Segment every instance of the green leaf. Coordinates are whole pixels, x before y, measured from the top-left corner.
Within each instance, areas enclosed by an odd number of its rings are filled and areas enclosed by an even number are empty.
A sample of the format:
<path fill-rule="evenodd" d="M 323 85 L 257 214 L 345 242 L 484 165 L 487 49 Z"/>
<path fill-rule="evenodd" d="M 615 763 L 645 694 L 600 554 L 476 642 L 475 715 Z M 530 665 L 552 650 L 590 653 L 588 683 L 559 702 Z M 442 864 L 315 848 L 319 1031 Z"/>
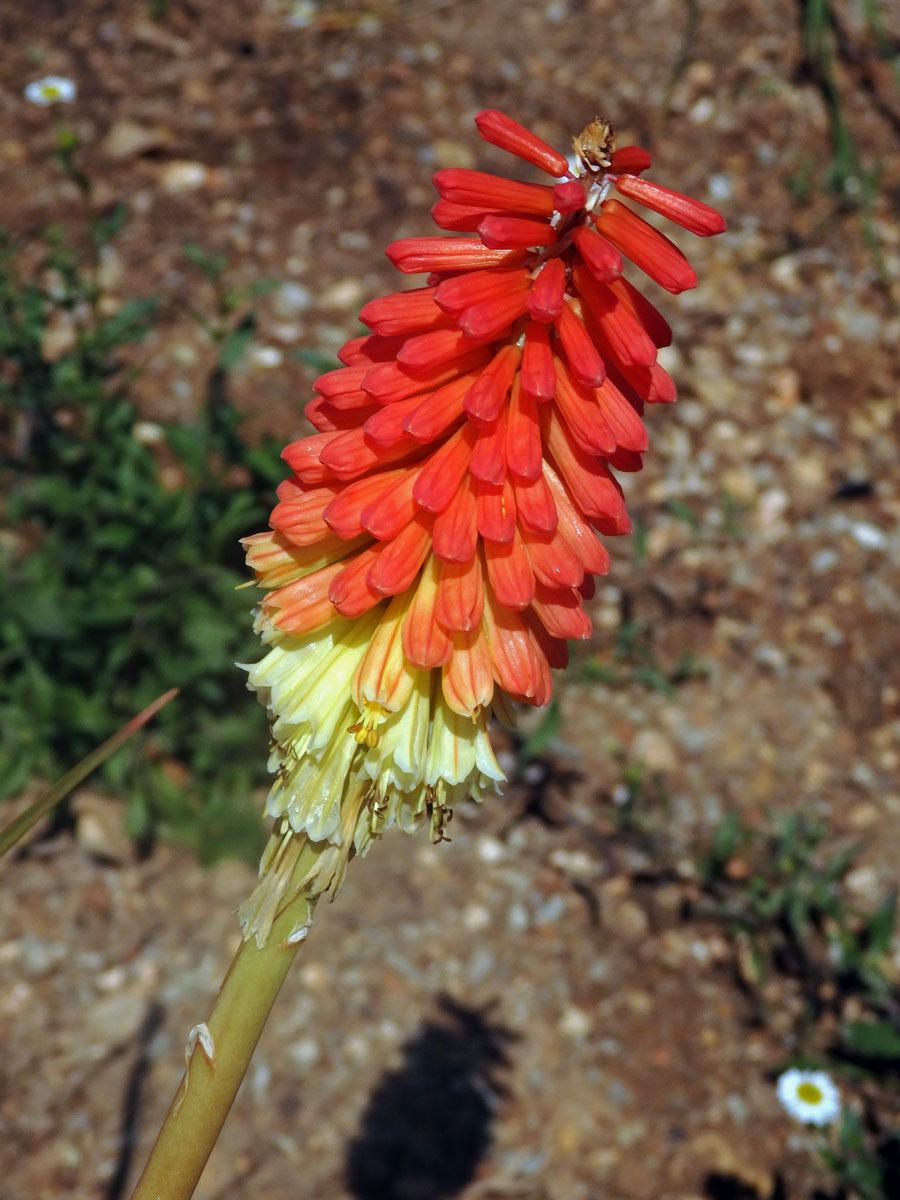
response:
<path fill-rule="evenodd" d="M 340 367 L 342 365 L 334 357 L 314 349 L 301 348 L 295 351 L 295 356 L 299 361 L 321 373 L 325 373 Z"/>
<path fill-rule="evenodd" d="M 710 848 L 700 860 L 700 876 L 705 882 L 709 882 L 720 875 L 726 865 L 747 842 L 751 836 L 750 832 L 744 825 L 740 814 L 734 810 L 730 810 L 715 831 Z"/>
<path fill-rule="evenodd" d="M 269 295 L 282 286 L 282 280 L 274 277 L 263 277 L 234 292 L 236 299 L 251 299 Z"/>
<path fill-rule="evenodd" d="M 520 762 L 527 762 L 541 754 L 551 742 L 556 735 L 561 725 L 562 717 L 558 701 L 555 697 L 549 704 L 543 717 L 537 726 L 528 736 L 521 747 L 518 755 Z"/>
<path fill-rule="evenodd" d="M 844 1027 L 843 1034 L 844 1040 L 850 1049 L 865 1057 L 894 1060 L 900 1058 L 900 1028 L 887 1021 L 863 1021 L 850 1023 Z"/>
<path fill-rule="evenodd" d="M 203 432 L 195 427 L 171 425 L 165 428 L 164 432 L 166 442 L 194 478 L 203 476 L 206 466 L 206 440 Z"/>
<path fill-rule="evenodd" d="M 0 857 L 18 842 L 31 828 L 112 754 L 129 739 L 166 704 L 177 694 L 177 689 L 171 689 L 136 716 L 68 772 L 22 814 L 0 831 Z"/>
<path fill-rule="evenodd" d="M 694 512 L 687 504 L 679 500 L 675 499 L 670 501 L 665 505 L 666 509 L 669 513 L 689 526 L 695 532 L 699 532 L 701 525 L 700 520 Z"/>
<path fill-rule="evenodd" d="M 268 445 L 246 447 L 244 453 L 244 461 L 249 468 L 265 482 L 274 486 L 283 479 L 286 470 L 281 455 L 281 445 L 273 443 Z"/>
<path fill-rule="evenodd" d="M 96 218 L 91 227 L 91 233 L 95 246 L 100 247 L 108 243 L 120 233 L 128 218 L 128 206 L 122 202 L 117 202 L 105 213 Z"/>
<path fill-rule="evenodd" d="M 96 342 L 98 348 L 105 352 L 142 339 L 148 332 L 159 303 L 155 297 L 127 300 L 119 311 L 102 323 L 96 331 L 92 340 Z"/>
<path fill-rule="evenodd" d="M 865 1143 L 864 1129 L 858 1114 L 851 1107 L 843 1107 L 839 1128 L 839 1143 L 842 1150 L 856 1152 L 863 1148 Z"/>
<path fill-rule="evenodd" d="M 94 544 L 99 549 L 109 551 L 116 551 L 124 549 L 131 545 L 136 539 L 137 532 L 133 525 L 122 521 L 106 523 L 97 533 Z"/>
<path fill-rule="evenodd" d="M 223 253 L 213 254 L 205 250 L 197 244 L 192 242 L 185 242 L 182 247 L 185 257 L 200 269 L 207 278 L 214 283 L 219 281 L 227 268 L 228 264 L 227 256 Z"/>
<path fill-rule="evenodd" d="M 862 937 L 867 950 L 874 955 L 882 955 L 888 951 L 893 936 L 896 923 L 898 900 L 898 888 L 893 888 L 873 912 L 863 930 Z"/>
<path fill-rule="evenodd" d="M 220 346 L 218 360 L 220 367 L 225 371 L 232 370 L 241 360 L 254 336 L 256 323 L 255 314 L 250 314 L 241 321 L 237 327 L 227 333 Z"/>
<path fill-rule="evenodd" d="M 634 680 L 649 690 L 658 692 L 662 694 L 672 696 L 676 690 L 660 669 L 651 665 L 639 665 L 634 668 L 633 673 Z"/>

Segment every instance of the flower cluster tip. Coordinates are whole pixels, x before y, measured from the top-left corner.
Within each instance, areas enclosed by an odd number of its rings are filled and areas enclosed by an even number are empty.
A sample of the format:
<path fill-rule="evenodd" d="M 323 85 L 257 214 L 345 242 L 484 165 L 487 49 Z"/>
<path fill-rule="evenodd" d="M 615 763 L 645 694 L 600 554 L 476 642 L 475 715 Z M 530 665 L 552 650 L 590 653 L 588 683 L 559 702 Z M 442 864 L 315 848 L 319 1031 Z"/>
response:
<path fill-rule="evenodd" d="M 359 313 L 370 333 L 349 340 L 338 355 L 342 366 L 319 377 L 305 413 L 316 432 L 288 446 L 283 455 L 293 474 L 280 487 L 269 531 L 246 539 L 248 562 L 266 592 L 257 622 L 269 652 L 248 675 L 273 717 L 275 781 L 268 807 L 288 831 L 339 849 L 345 860 L 393 822 L 412 830 L 431 814 L 432 836 L 441 837 L 449 806 L 469 794 L 479 799 L 504 779 L 487 736 L 488 717 L 511 700 L 542 706 L 552 698 L 551 668 L 565 666 L 568 640 L 588 637 L 592 626 L 583 606 L 610 560 L 598 536 L 622 534 L 631 528 L 616 473 L 638 471 L 649 442 L 642 418 L 646 404 L 674 401 L 676 387 L 657 359 L 672 334 L 662 315 L 625 275 L 626 260 L 673 294 L 695 285 L 697 277 L 679 247 L 625 203 L 630 200 L 700 236 L 720 233 L 725 221 L 710 207 L 643 178 L 651 157 L 637 146 L 618 147 L 611 125 L 597 117 L 574 139 L 575 165 L 522 125 L 494 109 L 475 117 L 481 137 L 549 175 L 550 183 L 511 180 L 463 167 L 438 170 L 433 218 L 448 236 L 401 238 L 386 253 L 401 273 L 428 275 L 424 285 L 372 300 Z"/>

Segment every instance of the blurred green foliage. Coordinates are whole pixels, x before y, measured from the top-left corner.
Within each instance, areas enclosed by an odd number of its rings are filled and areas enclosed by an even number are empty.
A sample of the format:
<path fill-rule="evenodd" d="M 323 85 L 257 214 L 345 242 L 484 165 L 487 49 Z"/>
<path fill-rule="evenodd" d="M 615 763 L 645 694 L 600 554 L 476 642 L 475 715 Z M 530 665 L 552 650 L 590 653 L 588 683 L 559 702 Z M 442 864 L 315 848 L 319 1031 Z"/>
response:
<path fill-rule="evenodd" d="M 900 1136 L 894 1131 L 883 1138 L 877 1138 L 862 1117 L 850 1107 L 843 1107 L 834 1135 L 821 1141 L 820 1154 L 825 1164 L 832 1172 L 838 1185 L 837 1195 L 855 1197 L 861 1200 L 892 1200 L 897 1195 L 898 1179 L 897 1161 L 900 1154 Z"/>
<path fill-rule="evenodd" d="M 836 197 L 841 208 L 859 213 L 861 232 L 883 285 L 888 284 L 882 240 L 872 216 L 884 182 L 881 159 L 864 159 L 858 150 L 848 109 L 858 108 L 860 101 L 865 101 L 894 134 L 900 126 L 900 109 L 898 105 L 900 78 L 900 39 L 887 28 L 892 25 L 890 7 L 879 0 L 859 0 L 851 6 L 835 4 L 834 0 L 798 0 L 800 58 L 797 75 L 809 81 L 819 92 L 828 121 L 832 157 L 824 168 L 824 184 Z M 802 206 L 822 175 L 822 164 L 803 154 L 786 182 L 797 204 Z M 877 86 L 875 80 L 888 77 L 881 64 L 889 64 L 895 87 Z"/>
<path fill-rule="evenodd" d="M 688 649 L 675 662 L 668 664 L 661 662 L 652 641 L 651 628 L 647 622 L 629 617 L 624 619 L 617 629 L 611 655 L 604 659 L 597 655 L 589 656 L 578 664 L 577 675 L 580 682 L 604 684 L 611 687 L 624 687 L 634 683 L 667 696 L 675 696 L 678 686 L 693 679 L 707 679 L 711 665 Z"/>
<path fill-rule="evenodd" d="M 827 826 L 803 813 L 781 814 L 770 829 L 756 830 L 746 826 L 736 812 L 728 813 L 698 864 L 706 901 L 699 909 L 726 923 L 742 949 L 740 968 L 745 984 L 757 989 L 773 970 L 794 977 L 801 985 L 810 1017 L 817 1017 L 826 1009 L 836 1010 L 850 996 L 872 1017 L 895 1020 L 900 1016 L 900 998 L 884 972 L 886 958 L 896 926 L 898 892 L 894 888 L 869 912 L 861 911 L 848 902 L 844 881 L 856 860 L 860 847 L 851 844 L 827 853 Z M 846 1044 L 852 1049 L 853 1033 Z"/>
<path fill-rule="evenodd" d="M 258 654 L 249 618 L 255 593 L 235 590 L 246 578 L 238 538 L 265 526 L 276 482 L 284 475 L 275 444 L 247 447 L 239 433 L 240 417 L 228 397 L 227 378 L 253 330 L 253 317 L 224 294 L 208 325 L 219 350 L 201 416 L 192 423 L 142 429 L 130 395 L 139 345 L 153 323 L 155 300 L 129 299 L 112 315 L 104 315 L 94 280 L 95 251 L 121 227 L 122 213 L 91 224 L 91 246 L 79 254 L 59 230 L 47 233 L 39 260 L 26 269 L 21 249 L 5 238 L 0 243 L 0 485 L 4 497 L 0 531 L 0 797 L 17 792 L 33 777 L 52 778 L 72 765 L 162 691 L 178 685 L 182 694 L 161 713 L 151 736 L 106 764 L 102 778 L 126 797 L 128 829 L 137 839 L 164 836 L 193 846 L 206 861 L 231 852 L 256 857 L 262 827 L 252 802 L 252 789 L 264 779 L 265 716 L 234 664 Z M 226 264 L 195 252 L 191 259 L 208 276 L 221 281 Z M 48 351 L 48 336 L 63 330 L 54 351 Z"/>

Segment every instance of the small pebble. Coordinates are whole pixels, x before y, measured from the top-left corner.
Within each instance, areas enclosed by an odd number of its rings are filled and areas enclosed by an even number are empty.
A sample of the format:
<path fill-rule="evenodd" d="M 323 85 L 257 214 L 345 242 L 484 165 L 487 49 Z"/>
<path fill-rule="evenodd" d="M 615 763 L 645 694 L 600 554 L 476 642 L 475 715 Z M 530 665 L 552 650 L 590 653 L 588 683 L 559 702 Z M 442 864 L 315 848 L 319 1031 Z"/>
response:
<path fill-rule="evenodd" d="M 491 913 L 484 905 L 470 904 L 463 908 L 462 919 L 464 927 L 473 933 L 489 928 L 492 920 Z"/>
<path fill-rule="evenodd" d="M 558 1023 L 558 1029 L 564 1036 L 578 1040 L 587 1036 L 591 1029 L 592 1024 L 590 1015 L 577 1006 L 570 1006 L 564 1012 Z"/>
<path fill-rule="evenodd" d="M 538 908 L 535 914 L 535 924 L 541 925 L 556 923 L 565 913 L 567 908 L 567 899 L 565 895 L 559 894 L 551 897 Z"/>
<path fill-rule="evenodd" d="M 268 370 L 280 367 L 283 362 L 283 353 L 279 348 L 269 345 L 262 345 L 251 348 L 247 356 L 248 366 Z"/>
<path fill-rule="evenodd" d="M 520 903 L 513 903 L 509 908 L 507 914 L 507 926 L 511 932 L 523 932 L 530 926 L 530 915 L 525 905 Z"/>
<path fill-rule="evenodd" d="M 476 846 L 476 851 L 477 855 L 483 862 L 490 863 L 498 862 L 504 857 L 506 852 L 503 843 L 497 839 L 489 836 L 484 836 L 478 839 Z"/>
<path fill-rule="evenodd" d="M 312 305 L 313 297 L 309 288 L 302 284 L 295 281 L 286 281 L 274 294 L 272 300 L 272 308 L 277 316 L 289 319 L 307 311 Z"/>
<path fill-rule="evenodd" d="M 320 1057 L 321 1049 L 317 1040 L 311 1037 L 306 1037 L 291 1043 L 287 1046 L 287 1056 L 299 1068 L 308 1067 L 317 1062 Z"/>
<path fill-rule="evenodd" d="M 197 162 L 185 160 L 174 160 L 162 166 L 158 177 L 161 189 L 171 195 L 187 194 L 198 190 L 206 185 L 210 179 L 210 169 L 204 164 Z"/>
<path fill-rule="evenodd" d="M 850 534 L 859 545 L 867 549 L 883 550 L 887 544 L 887 535 L 879 528 L 871 523 L 857 522 L 850 525 Z"/>

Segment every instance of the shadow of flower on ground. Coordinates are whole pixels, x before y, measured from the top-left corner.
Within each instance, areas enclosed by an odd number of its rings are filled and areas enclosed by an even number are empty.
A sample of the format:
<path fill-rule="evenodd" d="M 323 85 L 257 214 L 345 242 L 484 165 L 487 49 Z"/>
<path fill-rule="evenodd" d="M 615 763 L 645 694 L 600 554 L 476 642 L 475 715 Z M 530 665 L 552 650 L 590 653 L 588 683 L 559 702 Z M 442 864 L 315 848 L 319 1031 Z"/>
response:
<path fill-rule="evenodd" d="M 508 1047 L 517 1035 L 490 1020 L 486 1010 L 467 1007 L 446 996 L 439 997 L 439 1018 L 427 1022 L 403 1049 L 403 1064 L 386 1076 L 373 1093 L 347 1157 L 347 1184 L 355 1200 L 443 1200 L 457 1195 L 471 1181 L 491 1146 L 491 1127 L 498 1100 L 507 1094 L 500 1076 L 509 1065 Z"/>

